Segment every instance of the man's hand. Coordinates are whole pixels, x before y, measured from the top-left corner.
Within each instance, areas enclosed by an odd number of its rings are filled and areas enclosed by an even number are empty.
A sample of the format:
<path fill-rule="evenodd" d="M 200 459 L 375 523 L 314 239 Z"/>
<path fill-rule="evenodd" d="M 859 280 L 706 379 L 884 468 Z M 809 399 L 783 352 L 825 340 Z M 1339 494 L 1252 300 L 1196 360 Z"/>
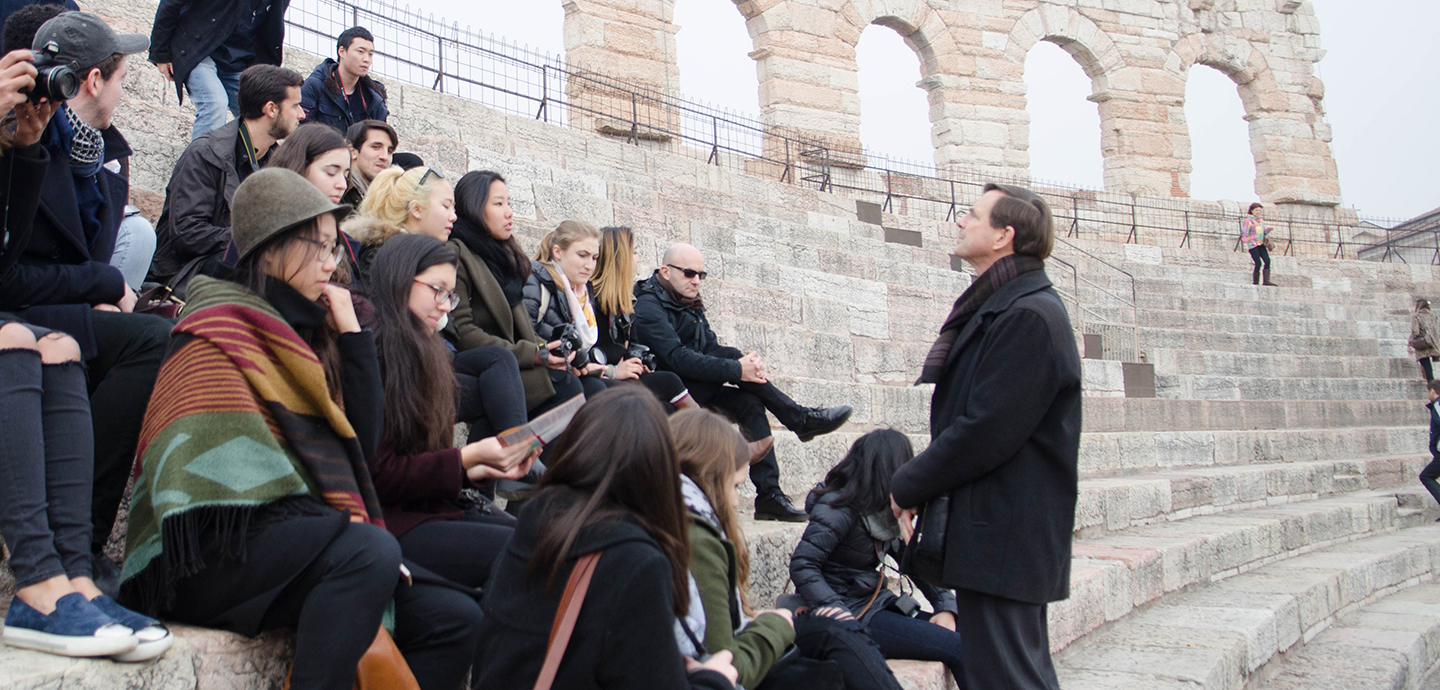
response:
<path fill-rule="evenodd" d="M 172 63 L 158 63 L 156 66 L 159 70 L 162 76 L 163 76 L 169 81 L 174 81 L 173 67 Z"/>
<path fill-rule="evenodd" d="M 908 543 L 912 538 L 914 530 L 914 525 L 916 518 L 918 512 L 914 509 L 907 509 L 899 507 L 892 494 L 890 498 L 892 511 L 897 519 L 903 540 Z"/>
<path fill-rule="evenodd" d="M 19 49 L 6 54 L 0 58 L 0 112 L 7 112 L 18 104 L 26 101 L 29 95 L 25 92 L 34 87 L 37 70 L 32 64 L 34 58 L 31 50 Z"/>
<path fill-rule="evenodd" d="M 36 105 L 26 100 L 22 101 L 14 106 L 14 111 L 16 118 L 16 128 L 14 142 L 16 146 L 27 146 L 38 143 L 57 105 L 45 98 L 40 105 Z"/>
<path fill-rule="evenodd" d="M 759 356 L 754 352 L 750 352 L 738 360 L 742 366 L 742 374 L 741 378 L 742 382 L 760 383 L 761 384 L 768 382 L 764 375 L 763 365 L 760 360 Z"/>

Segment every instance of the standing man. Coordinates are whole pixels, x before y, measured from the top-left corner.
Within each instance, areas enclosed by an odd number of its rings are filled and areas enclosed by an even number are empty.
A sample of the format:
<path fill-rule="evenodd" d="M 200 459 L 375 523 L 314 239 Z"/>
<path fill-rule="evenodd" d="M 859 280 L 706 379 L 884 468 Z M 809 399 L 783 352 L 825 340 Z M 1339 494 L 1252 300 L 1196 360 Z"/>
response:
<path fill-rule="evenodd" d="M 839 428 L 849 417 L 853 409 L 847 405 L 825 408 L 803 408 L 767 380 L 764 364 L 758 354 L 720 345 L 708 322 L 700 292 L 701 281 L 707 276 L 703 255 L 695 247 L 684 243 L 671 246 L 664 255 L 661 266 L 650 278 L 637 284 L 633 332 L 633 339 L 649 346 L 656 356 L 658 367 L 679 374 L 698 404 L 719 411 L 737 422 L 759 456 L 750 466 L 750 477 L 756 489 L 755 519 L 807 522 L 807 513 L 795 507 L 781 489 L 767 410 L 804 442 Z"/>
<path fill-rule="evenodd" d="M 156 282 L 167 283 L 180 276 L 172 287 L 182 294 L 185 282 L 197 272 L 212 271 L 230 240 L 230 202 L 241 181 L 263 167 L 274 147 L 295 129 L 302 114 L 299 104 L 302 78 L 291 70 L 271 65 L 257 65 L 246 70 L 240 80 L 241 117 L 192 141 L 176 162 L 156 230 L 158 245 L 149 277 Z"/>
<path fill-rule="evenodd" d="M 290 0 L 160 0 L 153 23 L 149 58 L 166 78 L 174 82 L 181 104 L 187 88 L 196 106 L 196 119 L 192 129 L 192 140 L 225 124 L 227 111 L 236 118 L 240 118 L 239 81 L 242 71 L 255 64 L 281 65 L 283 56 L 284 18 Z"/>
<path fill-rule="evenodd" d="M 1419 478 L 1422 484 L 1437 502 L 1440 502 L 1440 483 L 1436 483 L 1440 475 L 1440 408 L 1440 402 L 1440 380 L 1427 380 L 1427 391 L 1429 402 L 1426 407 L 1429 413 L 1430 422 L 1429 443 L 1429 451 L 1432 457 L 1431 462 L 1421 471 Z"/>
<path fill-rule="evenodd" d="M 355 124 L 367 120 L 385 121 L 388 116 L 385 87 L 368 75 L 374 54 L 374 40 L 370 32 L 362 27 L 353 27 L 340 34 L 337 43 L 337 59 L 327 59 L 319 65 L 305 81 L 302 93 L 302 104 L 307 114 L 307 122 L 320 122 L 345 133 Z"/>
<path fill-rule="evenodd" d="M 351 149 L 351 162 L 347 189 L 340 201 L 357 209 L 368 190 L 368 186 L 375 176 L 390 166 L 398 143 L 398 135 L 393 127 L 380 120 L 364 120 L 351 126 L 345 134 Z"/>
<path fill-rule="evenodd" d="M 1050 654 L 1046 615 L 1048 603 L 1068 598 L 1073 526 L 1078 490 L 1078 452 L 1081 429 L 1081 364 L 1067 312 L 1043 269 L 1054 243 L 1053 219 L 1046 203 L 1032 191 L 1016 186 L 987 184 L 983 195 L 960 221 L 955 254 L 975 267 L 976 279 L 956 301 L 925 361 L 918 383 L 936 383 L 931 406 L 931 444 L 892 477 L 893 507 L 903 526 L 913 523 L 916 509 L 943 494 L 951 497 L 944 543 L 943 586 L 956 589 L 965 679 L 959 684 L 971 690 L 1059 690 Z"/>

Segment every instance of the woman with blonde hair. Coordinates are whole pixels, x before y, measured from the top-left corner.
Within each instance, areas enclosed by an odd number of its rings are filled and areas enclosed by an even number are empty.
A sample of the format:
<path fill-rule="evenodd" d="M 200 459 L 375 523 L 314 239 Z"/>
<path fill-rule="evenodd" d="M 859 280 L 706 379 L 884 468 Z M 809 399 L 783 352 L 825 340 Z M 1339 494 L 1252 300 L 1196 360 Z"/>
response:
<path fill-rule="evenodd" d="M 532 262 L 531 272 L 524 289 L 524 302 L 537 334 L 546 341 L 558 340 L 566 332 L 579 337 L 575 370 L 589 398 L 620 381 L 638 381 L 651 390 L 669 411 L 695 405 L 684 383 L 672 372 L 655 372 L 645 366 L 640 358 L 622 348 L 607 350 L 599 346 L 602 326 L 597 317 L 590 280 L 597 267 L 602 232 L 586 221 L 564 220 L 543 238 Z"/>
<path fill-rule="evenodd" d="M 432 167 L 416 168 L 407 171 L 399 167 L 391 167 L 378 174 L 370 183 L 356 216 L 346 220 L 341 230 L 363 244 L 358 260 L 361 277 L 367 279 L 375 254 L 387 239 L 401 233 L 424 234 L 443 242 L 447 240 L 456 220 L 454 191 L 441 172 Z"/>

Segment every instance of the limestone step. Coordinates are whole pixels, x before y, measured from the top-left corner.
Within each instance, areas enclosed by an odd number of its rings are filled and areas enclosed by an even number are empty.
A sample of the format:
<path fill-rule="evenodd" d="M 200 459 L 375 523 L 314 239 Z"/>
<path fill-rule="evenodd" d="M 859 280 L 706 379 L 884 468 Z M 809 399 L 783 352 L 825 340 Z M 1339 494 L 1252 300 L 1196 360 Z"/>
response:
<path fill-rule="evenodd" d="M 1317 378 L 1240 376 L 1190 375 L 1161 374 L 1157 372 L 1155 379 L 1155 389 L 1157 397 L 1178 399 L 1229 400 L 1320 400 L 1326 401 L 1347 400 L 1364 401 L 1397 400 L 1417 401 L 1417 405 L 1425 401 L 1425 382 L 1417 376 L 1405 379 L 1386 379 L 1323 377 Z"/>
<path fill-rule="evenodd" d="M 1072 690 L 1112 690 L 1136 688 L 1207 690 L 1239 690 L 1268 665 L 1335 623 L 1337 619 L 1393 593 L 1434 580 L 1440 562 L 1440 525 L 1426 524 L 1328 546 L 1221 580 L 1202 581 L 1186 591 L 1176 591 L 1146 609 L 1109 617 L 1114 623 L 1089 635 L 1058 654 L 1057 666 L 1062 686 Z M 1345 687 L 1385 687 L 1373 679 Z"/>
<path fill-rule="evenodd" d="M 1373 338 L 1214 332 L 1164 328 L 1142 328 L 1136 333 L 1140 349 L 1144 351 L 1154 348 L 1198 350 L 1215 350 L 1248 353 L 1265 353 L 1289 355 L 1362 356 L 1406 356 L 1403 352 L 1394 352 L 1396 343 L 1403 349 L 1403 340 L 1381 340 Z"/>
<path fill-rule="evenodd" d="M 1330 319 L 1338 320 L 1352 319 L 1388 325 L 1392 332 L 1409 329 L 1410 307 L 1381 306 L 1365 301 L 1349 302 L 1281 302 L 1267 299 L 1259 289 L 1236 287 L 1231 298 L 1204 297 L 1184 294 L 1142 294 L 1135 297 L 1140 310 L 1160 310 L 1242 317 L 1277 318 Z M 1101 304 L 1109 304 L 1115 300 L 1096 296 L 1095 300 Z"/>
<path fill-rule="evenodd" d="M 1244 376 L 1294 378 L 1319 378 L 1330 377 L 1378 379 L 1420 379 L 1420 369 L 1414 360 L 1406 357 L 1359 356 L 1341 357 L 1330 356 L 1259 353 L 1239 353 L 1231 351 L 1148 348 L 1146 352 L 1146 361 L 1154 365 L 1157 374 L 1180 374 L 1222 376 Z"/>
<path fill-rule="evenodd" d="M 1286 429 L 1312 427 L 1339 428 L 1402 426 L 1428 423 L 1428 414 L 1419 400 L 1343 401 L 1311 400 L 1184 400 L 1153 398 L 1084 398 L 1084 433 L 1134 431 L 1164 432 L 1175 431 Z"/>
<path fill-rule="evenodd" d="M 1426 680 L 1440 680 L 1433 677 L 1440 659 L 1440 585 L 1426 584 L 1403 590 L 1343 616 L 1327 629 L 1305 643 L 1304 647 L 1266 671 L 1275 673 L 1259 687 L 1269 690 L 1344 690 L 1361 687 L 1379 690 L 1415 690 L 1426 686 Z"/>
<path fill-rule="evenodd" d="M 1147 308 L 1137 311 L 1137 325 L 1143 328 L 1185 329 L 1212 332 L 1245 333 L 1347 337 L 1396 337 L 1392 331 L 1395 324 L 1388 321 L 1368 320 L 1333 319 L 1326 317 L 1303 317 L 1291 315 L 1268 316 L 1244 315 Z"/>
<path fill-rule="evenodd" d="M 1290 429 L 1115 432 L 1086 433 L 1081 435 L 1079 465 L 1082 476 L 1109 476 L 1172 468 L 1267 464 L 1407 455 L 1425 451 L 1429 428 L 1422 426 L 1395 427 L 1295 428 Z"/>

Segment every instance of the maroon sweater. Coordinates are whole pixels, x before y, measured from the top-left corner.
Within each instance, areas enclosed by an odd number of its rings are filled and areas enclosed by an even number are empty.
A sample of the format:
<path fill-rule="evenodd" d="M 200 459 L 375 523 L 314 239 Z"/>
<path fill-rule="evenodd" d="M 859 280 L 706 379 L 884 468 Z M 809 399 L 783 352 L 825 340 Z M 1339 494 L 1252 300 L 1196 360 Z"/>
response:
<path fill-rule="evenodd" d="M 386 528 L 398 538 L 414 527 L 427 521 L 459 519 L 465 512 L 459 501 L 462 489 L 468 484 L 459 448 L 447 448 L 438 451 L 414 454 L 396 453 L 390 438 L 382 437 L 376 456 L 370 464 L 371 475 L 383 510 Z"/>

